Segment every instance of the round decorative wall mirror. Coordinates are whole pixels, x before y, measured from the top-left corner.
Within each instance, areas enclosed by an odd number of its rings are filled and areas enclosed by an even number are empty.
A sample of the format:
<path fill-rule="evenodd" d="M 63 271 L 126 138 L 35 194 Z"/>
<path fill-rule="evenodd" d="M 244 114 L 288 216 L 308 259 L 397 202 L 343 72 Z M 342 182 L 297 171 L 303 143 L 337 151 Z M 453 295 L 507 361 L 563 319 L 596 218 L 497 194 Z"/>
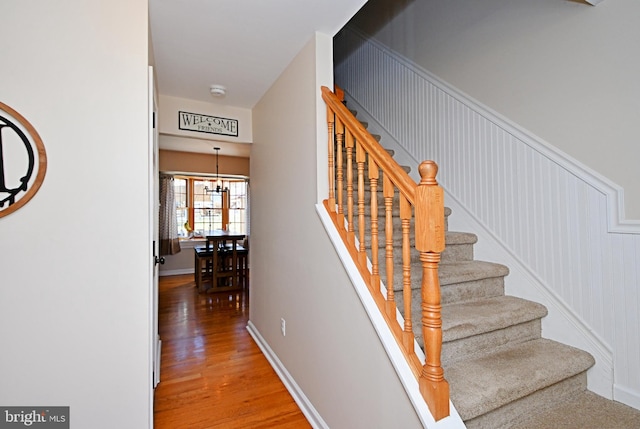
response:
<path fill-rule="evenodd" d="M 38 191 L 44 179 L 47 165 L 46 151 L 42 141 L 36 130 L 24 117 L 7 105 L 0 101 L 0 218 L 11 214 L 29 202 Z"/>

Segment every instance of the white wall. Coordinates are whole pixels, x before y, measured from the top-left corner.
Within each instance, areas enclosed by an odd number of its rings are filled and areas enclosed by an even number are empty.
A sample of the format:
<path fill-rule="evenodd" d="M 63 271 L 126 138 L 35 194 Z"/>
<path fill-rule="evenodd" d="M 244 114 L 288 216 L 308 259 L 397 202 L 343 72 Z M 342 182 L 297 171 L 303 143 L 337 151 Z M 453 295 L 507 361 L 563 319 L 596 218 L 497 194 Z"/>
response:
<path fill-rule="evenodd" d="M 0 99 L 26 117 L 41 135 L 48 154 L 48 170 L 41 190 L 25 207 L 0 220 L 0 404 L 7 406 L 70 405 L 71 427 L 101 429 L 150 427 L 151 388 L 150 263 L 148 188 L 147 75 L 148 71 L 147 8 L 146 0 L 121 0 L 99 1 L 70 0 L 54 2 L 28 0 L 4 2 L 0 19 L 3 38 L 0 48 Z"/>
<path fill-rule="evenodd" d="M 315 211 L 317 184 L 317 177 L 327 177 L 323 171 L 317 172 L 317 145 L 326 146 L 326 137 L 319 138 L 317 116 L 325 114 L 316 110 L 320 96 L 320 84 L 331 86 L 331 38 L 323 34 L 311 40 L 286 69 L 253 110 L 254 138 L 251 155 L 252 198 L 251 203 L 252 246 L 251 251 L 251 321 L 288 371 L 329 427 L 359 428 L 388 427 L 417 428 L 421 425 L 340 262 Z M 280 334 L 280 317 L 286 320 L 286 337 Z"/>
<path fill-rule="evenodd" d="M 587 171 L 580 165 L 458 91 L 376 41 L 349 30 L 342 33 L 337 45 L 343 51 L 352 53 L 336 66 L 336 80 L 347 91 L 349 104 L 369 126 L 369 130 L 383 136 L 383 144 L 396 152 L 396 157 L 407 165 L 418 165 L 418 160 L 435 159 L 440 166 L 438 178 L 447 196 L 446 204 L 454 210 L 448 224 L 452 229 L 477 233 L 480 239 L 474 250 L 476 258 L 508 264 L 511 273 L 506 280 L 507 293 L 540 302 L 549 308 L 549 316 L 543 319 L 543 335 L 589 351 L 596 359 L 596 365 L 588 373 L 589 389 L 640 409 L 640 342 L 637 334 L 638 324 L 640 264 L 640 223 L 619 222 L 616 207 L 618 188 Z"/>
<path fill-rule="evenodd" d="M 210 103 L 205 103 L 199 101 L 164 95 L 159 95 L 159 131 L 161 134 L 182 136 L 196 138 L 205 138 L 218 139 L 238 143 L 246 143 L 252 141 L 252 129 L 251 110 L 248 109 Z M 238 137 L 197 132 L 179 128 L 178 113 L 180 111 L 238 120 Z"/>
<path fill-rule="evenodd" d="M 356 24 L 384 44 L 466 93 L 527 129 L 621 186 L 625 189 L 627 219 L 640 219 L 640 170 L 636 166 L 640 153 L 640 132 L 637 126 L 637 113 L 640 107 L 640 57 L 635 54 L 640 34 L 637 18 L 640 14 L 640 3 L 635 0 L 604 1 L 596 7 L 573 1 L 553 0 L 488 0 L 473 2 L 463 0 L 437 1 L 433 0 L 393 1 L 372 0 L 362 9 L 376 12 L 356 19 Z"/>

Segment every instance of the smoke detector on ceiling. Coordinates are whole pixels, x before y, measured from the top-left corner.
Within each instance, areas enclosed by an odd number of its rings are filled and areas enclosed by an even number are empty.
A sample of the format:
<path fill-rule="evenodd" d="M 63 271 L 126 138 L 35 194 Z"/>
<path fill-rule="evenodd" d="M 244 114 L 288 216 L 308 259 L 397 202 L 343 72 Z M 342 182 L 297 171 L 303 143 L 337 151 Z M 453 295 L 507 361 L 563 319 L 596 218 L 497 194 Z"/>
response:
<path fill-rule="evenodd" d="M 210 90 L 212 96 L 217 97 L 224 97 L 226 93 L 226 87 L 222 85 L 211 85 Z"/>

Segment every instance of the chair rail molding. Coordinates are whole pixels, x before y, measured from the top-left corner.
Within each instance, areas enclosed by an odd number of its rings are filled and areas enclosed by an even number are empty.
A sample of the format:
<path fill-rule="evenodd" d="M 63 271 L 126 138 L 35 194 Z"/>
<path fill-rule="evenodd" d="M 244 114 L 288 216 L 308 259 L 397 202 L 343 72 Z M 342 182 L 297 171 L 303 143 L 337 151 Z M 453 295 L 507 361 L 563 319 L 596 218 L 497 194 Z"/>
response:
<path fill-rule="evenodd" d="M 541 302 L 549 306 L 550 312 L 565 314 L 557 319 L 550 315 L 542 333 L 549 338 L 567 337 L 563 330 L 567 325 L 591 344 L 587 349 L 598 359 L 597 370 L 589 374 L 590 388 L 600 394 L 640 409 L 640 339 L 635 332 L 639 325 L 640 289 L 640 221 L 624 219 L 624 193 L 622 188 L 559 150 L 372 39 L 366 39 L 358 30 L 349 27 L 336 37 L 336 42 L 349 49 L 349 55 L 335 66 L 336 83 L 345 89 L 346 95 L 359 103 L 358 114 L 367 114 L 377 122 L 369 120 L 371 132 L 382 134 L 386 145 L 388 136 L 403 148 L 397 152 L 414 160 L 432 159 L 440 165 L 439 181 L 446 192 L 447 206 L 456 203 L 450 222 L 456 223 L 466 216 L 481 226 L 478 252 L 486 252 L 484 258 L 497 258 L 496 248 L 502 248 L 500 254 L 518 262 L 511 276 L 529 279 L 521 285 L 507 278 L 509 294 L 526 297 L 534 292 L 530 284 L 536 284 L 537 294 L 547 296 Z"/>

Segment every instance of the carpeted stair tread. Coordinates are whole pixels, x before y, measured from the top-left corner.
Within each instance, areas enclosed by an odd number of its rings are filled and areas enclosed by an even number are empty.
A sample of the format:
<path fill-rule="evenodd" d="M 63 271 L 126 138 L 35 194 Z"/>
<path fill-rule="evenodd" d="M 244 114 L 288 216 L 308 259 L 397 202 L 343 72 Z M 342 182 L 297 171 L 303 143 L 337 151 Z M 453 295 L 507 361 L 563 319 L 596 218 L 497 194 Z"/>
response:
<path fill-rule="evenodd" d="M 446 246 L 474 245 L 477 241 L 477 235 L 463 232 L 445 231 L 445 242 Z M 395 216 L 393 231 L 393 246 L 396 248 L 401 248 L 403 243 L 402 230 L 400 224 L 399 218 Z M 378 242 L 380 247 L 384 247 L 386 242 L 385 219 L 382 215 L 378 220 Z M 364 226 L 365 236 L 365 248 L 371 248 L 371 224 L 370 217 L 366 213 Z M 409 242 L 413 249 L 416 237 L 413 233 L 415 221 L 412 217 L 409 224 L 410 228 Z M 357 237 L 359 227 L 357 214 L 354 214 L 354 228 Z"/>
<path fill-rule="evenodd" d="M 503 265 L 484 261 L 473 260 L 471 261 L 462 261 L 440 264 L 439 273 L 440 286 L 463 283 L 492 278 L 500 278 L 506 276 L 509 271 L 507 267 Z M 413 263 L 411 266 L 412 289 L 420 289 L 421 285 L 422 271 L 422 266 L 418 263 Z M 394 269 L 394 290 L 402 290 L 402 283 L 403 275 L 401 267 L 396 266 Z M 381 277 L 384 282 L 384 260 L 381 260 L 380 269 Z"/>
<path fill-rule="evenodd" d="M 519 298 L 504 295 L 504 278 L 510 270 L 501 264 L 474 260 L 473 248 L 478 239 L 474 233 L 447 232 L 445 236 L 446 250 L 442 253 L 439 268 L 442 311 L 442 359 L 446 379 L 450 382 L 451 399 L 469 429 L 548 429 L 552 428 L 575 429 L 640 429 L 640 411 L 600 397 L 586 390 L 586 370 L 595 363 L 588 353 L 541 337 L 541 320 L 548 312 L 543 305 Z M 398 309 L 404 314 L 401 222 L 399 218 L 399 197 L 396 189 L 392 202 L 393 224 L 393 284 Z M 411 308 L 415 338 L 422 348 L 421 310 L 421 284 L 422 270 L 418 251 L 414 249 L 414 219 L 410 222 L 411 262 Z M 382 191 L 383 177 L 380 173 L 376 198 L 378 205 L 378 263 L 382 281 L 386 283 L 385 242 L 385 209 Z M 370 245 L 371 215 L 371 183 L 368 177 L 368 161 L 364 171 L 365 226 L 365 244 L 368 258 L 372 260 Z M 359 238 L 357 166 L 354 149 L 352 158 L 355 235 Z M 445 206 L 445 230 L 452 210 Z M 346 203 L 346 180 L 342 200 Z M 366 121 L 360 121 L 365 129 L 370 125 Z M 411 172 L 411 167 L 403 166 L 405 172 Z M 380 135 L 372 135 L 377 141 L 381 141 Z M 346 150 L 343 146 L 343 158 L 346 162 Z M 386 150 L 393 157 L 393 150 Z M 346 179 L 346 167 L 343 172 Z"/>
<path fill-rule="evenodd" d="M 547 429 L 551 428 L 574 429 L 640 429 L 640 411 L 620 403 L 606 399 L 587 390 L 565 401 L 559 403 L 554 407 L 541 413 L 530 416 L 526 416 L 524 420 L 516 423 L 511 429 Z"/>
<path fill-rule="evenodd" d="M 468 282 L 488 278 L 503 277 L 509 274 L 509 269 L 503 265 L 495 263 L 483 261 L 474 260 L 472 261 L 463 261 L 439 264 L 439 278 L 441 286 L 450 284 Z"/>
<path fill-rule="evenodd" d="M 493 297 L 442 306 L 443 342 L 441 359 L 444 365 L 450 365 L 461 360 L 480 357 L 493 353 L 516 344 L 541 338 L 541 319 L 548 313 L 544 306 L 534 302 L 509 296 L 500 295 Z M 420 307 L 414 307 L 413 322 L 415 339 L 422 348 L 423 342 L 420 320 Z"/>
<path fill-rule="evenodd" d="M 464 232 L 451 231 L 447 231 L 445 234 L 445 241 L 446 245 L 476 244 L 478 239 L 476 234 Z"/>
<path fill-rule="evenodd" d="M 478 358 L 461 361 L 445 368 L 445 373 L 451 389 L 451 399 L 463 420 L 472 419 L 490 412 L 527 396 L 537 391 L 556 384 L 584 372 L 595 363 L 593 357 L 586 352 L 546 339 L 537 339 L 506 348 L 496 353 Z"/>
<path fill-rule="evenodd" d="M 543 305 L 530 301 L 510 296 L 500 296 L 487 299 L 443 306 L 442 310 L 443 330 L 443 342 L 447 342 L 506 328 L 512 325 L 520 324 L 546 316 L 547 310 Z"/>
<path fill-rule="evenodd" d="M 441 254 L 441 263 L 449 263 L 463 261 L 469 261 L 474 259 L 474 245 L 477 241 L 477 237 L 475 234 L 451 231 L 445 231 L 445 241 L 446 245 L 445 249 Z"/>
<path fill-rule="evenodd" d="M 453 232 L 445 231 L 445 242 L 446 246 L 471 246 L 477 242 L 477 236 L 473 234 L 461 232 Z M 378 219 L 378 240 L 379 246 L 383 247 L 386 243 L 386 235 L 384 218 Z M 401 248 L 403 244 L 403 239 L 401 227 L 394 225 L 393 233 L 393 247 L 397 248 Z M 366 217 L 364 226 L 365 236 L 364 244 L 366 248 L 371 248 L 371 225 L 370 218 Z M 409 223 L 410 227 L 409 243 L 413 250 L 415 241 L 415 234 L 412 233 L 414 229 L 414 219 L 412 218 Z M 358 236 L 359 227 L 356 214 L 354 217 L 356 236 Z M 447 249 L 444 250 L 451 252 L 451 248 Z M 469 254 L 473 254 L 472 249 Z M 455 261 L 446 261 L 450 263 Z"/>

